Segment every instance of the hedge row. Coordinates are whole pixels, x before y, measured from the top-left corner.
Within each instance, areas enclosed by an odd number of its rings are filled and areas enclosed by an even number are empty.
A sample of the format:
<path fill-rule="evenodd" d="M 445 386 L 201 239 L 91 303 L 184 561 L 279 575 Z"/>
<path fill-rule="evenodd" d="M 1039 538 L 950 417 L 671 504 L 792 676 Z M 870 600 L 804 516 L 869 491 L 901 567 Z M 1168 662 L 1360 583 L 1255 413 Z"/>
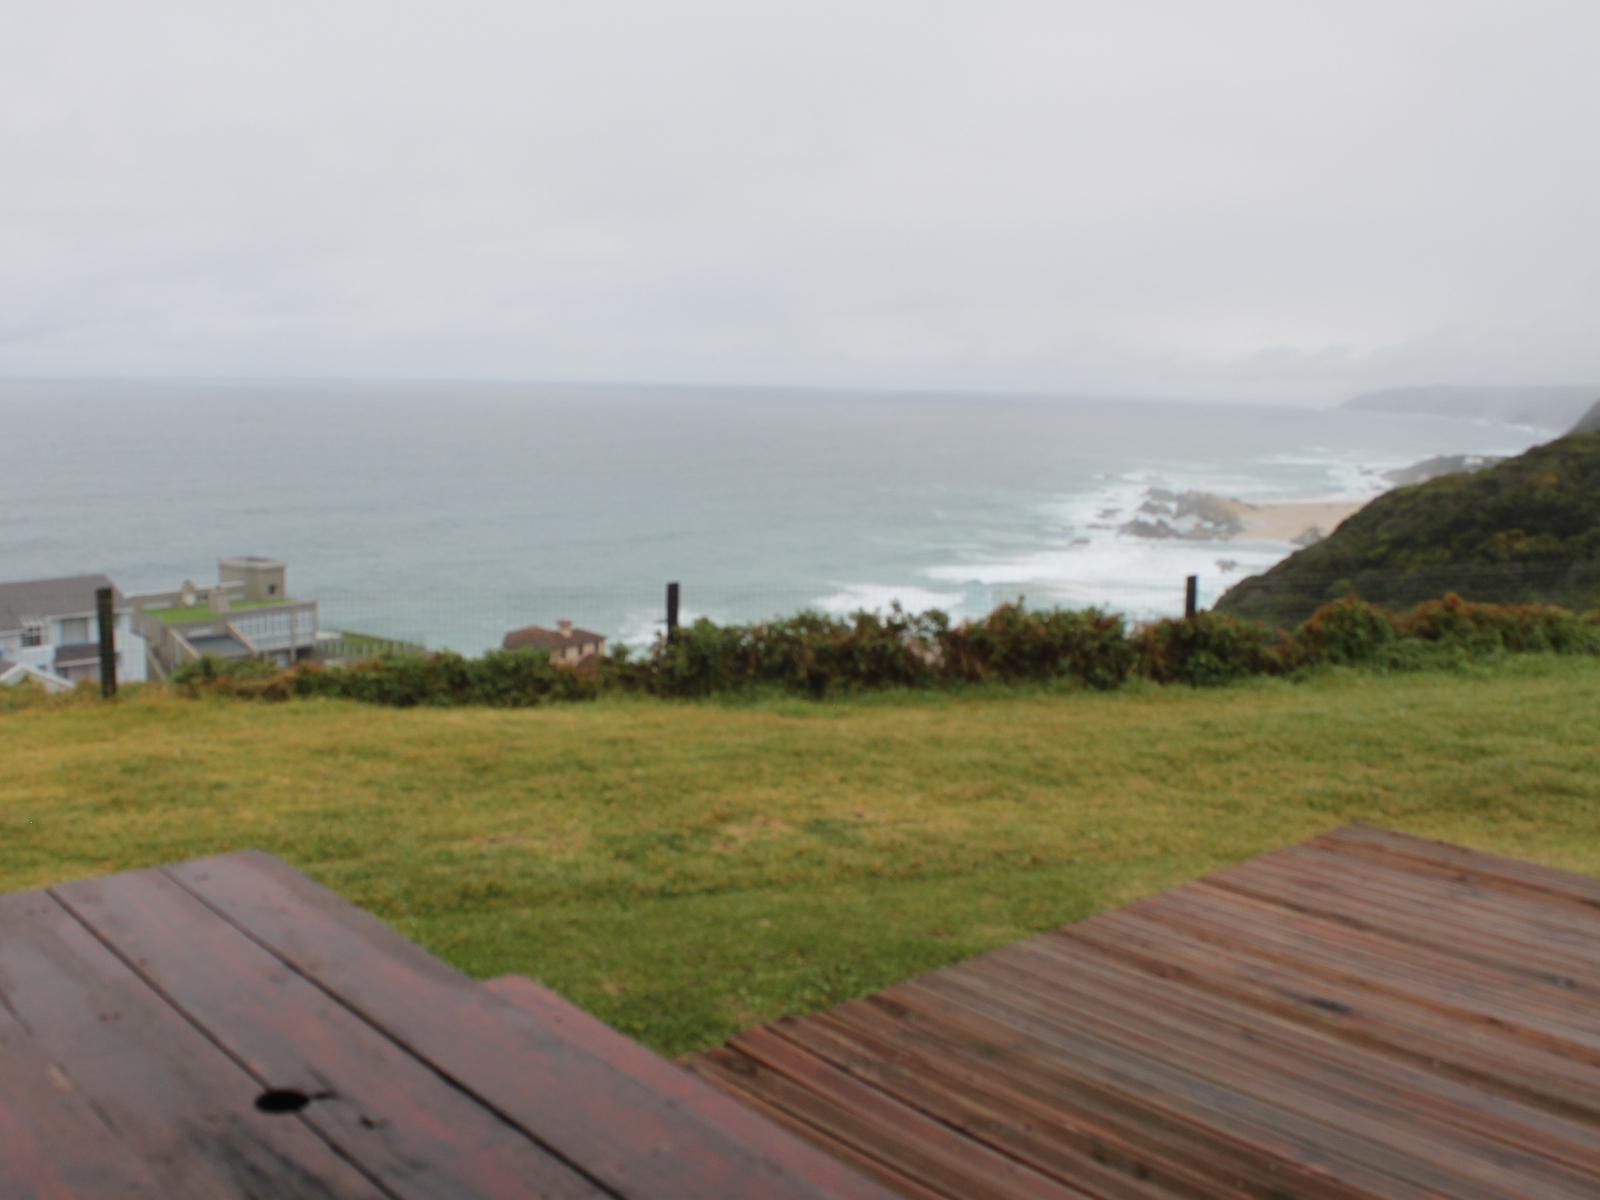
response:
<path fill-rule="evenodd" d="M 496 651 L 471 659 L 453 653 L 383 658 L 331 669 L 308 665 L 282 672 L 257 662 L 223 664 L 203 659 L 174 675 L 174 682 L 192 693 L 211 692 L 270 700 L 323 696 L 398 706 L 451 705 L 528 706 L 618 692 L 697 698 L 765 687 L 816 697 L 873 689 L 1057 681 L 1108 691 L 1137 676 L 1163 684 L 1214 685 L 1249 676 L 1280 675 L 1331 663 L 1399 671 L 1506 653 L 1541 652 L 1600 655 L 1600 612 L 1581 616 L 1549 606 L 1471 604 L 1449 595 L 1397 615 L 1353 598 L 1326 605 L 1291 633 L 1215 612 L 1128 628 L 1121 617 L 1096 610 L 1027 611 L 1018 604 L 1003 605 L 982 620 L 953 625 L 943 612 L 864 614 L 842 619 L 807 613 L 772 623 L 719 626 L 703 619 L 635 659 L 624 649 L 584 671 L 554 664 L 540 651 Z"/>

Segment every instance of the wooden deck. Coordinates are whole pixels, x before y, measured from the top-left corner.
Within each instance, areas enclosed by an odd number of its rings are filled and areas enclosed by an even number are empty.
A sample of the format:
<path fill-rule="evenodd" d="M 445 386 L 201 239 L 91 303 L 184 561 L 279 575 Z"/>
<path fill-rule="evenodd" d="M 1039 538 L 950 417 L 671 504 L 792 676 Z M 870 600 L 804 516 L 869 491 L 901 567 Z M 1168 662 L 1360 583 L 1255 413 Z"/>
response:
<path fill-rule="evenodd" d="M 805 1019 L 780 1019 L 688 1061 L 697 1074 L 907 1197 L 1097 1197 L 1112 1200 L 1194 1197 L 1331 1198 L 1600 1198 L 1600 881 L 1373 829 L 1355 826 L 1264 857 L 1189 885 Z"/>
<path fill-rule="evenodd" d="M 374 920 L 266 855 L 244 854 L 0 897 L 0 1200 L 199 1200 L 332 1198 L 643 1197 L 882 1197 L 884 1192 L 835 1160 L 525 980 L 484 987 L 447 967 Z"/>

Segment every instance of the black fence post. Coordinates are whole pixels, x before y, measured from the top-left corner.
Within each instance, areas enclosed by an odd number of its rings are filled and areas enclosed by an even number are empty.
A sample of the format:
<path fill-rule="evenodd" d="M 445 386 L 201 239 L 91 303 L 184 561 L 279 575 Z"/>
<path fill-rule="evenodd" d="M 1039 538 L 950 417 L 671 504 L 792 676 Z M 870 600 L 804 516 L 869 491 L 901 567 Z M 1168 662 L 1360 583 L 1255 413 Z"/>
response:
<path fill-rule="evenodd" d="M 1185 601 L 1185 618 L 1191 620 L 1196 617 L 1198 606 L 1198 576 L 1189 574 L 1186 578 Z"/>
<path fill-rule="evenodd" d="M 99 662 L 102 696 L 109 699 L 116 695 L 117 687 L 114 597 L 113 588 L 106 587 L 97 589 L 96 604 L 99 639 Z"/>
<path fill-rule="evenodd" d="M 667 639 L 670 643 L 675 639 L 679 625 L 680 586 L 678 582 L 668 582 L 666 592 L 666 617 Z"/>

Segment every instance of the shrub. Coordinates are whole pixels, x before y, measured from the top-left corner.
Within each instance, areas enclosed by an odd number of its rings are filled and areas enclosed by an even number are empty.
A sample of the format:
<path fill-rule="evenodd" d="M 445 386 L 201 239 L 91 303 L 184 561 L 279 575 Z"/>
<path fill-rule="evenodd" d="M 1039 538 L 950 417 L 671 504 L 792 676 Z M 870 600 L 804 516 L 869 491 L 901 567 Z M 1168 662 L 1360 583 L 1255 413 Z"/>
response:
<path fill-rule="evenodd" d="M 938 642 L 945 671 L 952 678 L 971 681 L 999 680 L 1008 682 L 1070 678 L 1100 690 L 1118 687 L 1131 675 L 1136 655 L 1121 617 L 1094 609 L 1029 612 L 1018 603 L 1000 605 L 986 619 L 943 631 Z"/>
<path fill-rule="evenodd" d="M 546 652 L 502 649 L 472 660 L 448 651 L 425 656 L 389 656 L 348 665 L 325 668 L 308 665 L 293 674 L 293 690 L 296 695 L 334 697 L 401 707 L 475 704 L 499 707 L 528 707 L 550 699 L 577 700 L 590 698 L 599 692 L 595 673 L 554 666 Z"/>
<path fill-rule="evenodd" d="M 1251 675 L 1273 675 L 1305 665 L 1344 664 L 1389 671 L 1464 665 L 1484 655 L 1538 651 L 1600 654 L 1600 612 L 1581 617 L 1546 605 L 1471 605 L 1452 595 L 1397 616 L 1352 597 L 1323 605 L 1292 634 L 1216 612 L 1147 624 L 1130 635 L 1121 617 L 1094 609 L 1029 611 L 1019 602 L 1000 605 L 985 618 L 953 626 L 944 613 L 859 612 L 845 619 L 811 612 L 761 624 L 720 626 L 703 618 L 635 659 L 624 646 L 592 666 L 576 669 L 552 662 L 545 652 L 496 650 L 472 660 L 448 651 L 425 656 L 389 656 L 331 668 L 309 663 L 286 673 L 254 660 L 199 660 L 172 677 L 191 694 L 207 692 L 267 700 L 321 695 L 400 707 L 463 704 L 516 707 L 593 698 L 603 692 L 638 692 L 670 697 L 701 697 L 758 688 L 774 688 L 814 698 L 842 691 L 965 684 L 1068 681 L 1097 689 L 1115 689 L 1136 675 L 1160 684 L 1217 685 Z"/>
<path fill-rule="evenodd" d="M 223 659 L 209 654 L 185 662 L 175 669 L 169 678 L 172 683 L 184 688 L 201 687 L 221 681 L 258 680 L 274 676 L 280 672 L 280 668 L 265 660 L 254 658 Z"/>
<path fill-rule="evenodd" d="M 1353 596 L 1319 607 L 1294 633 L 1289 654 L 1295 663 L 1350 665 L 1374 661 L 1391 647 L 1399 636 L 1394 620 L 1386 611 Z"/>
<path fill-rule="evenodd" d="M 1266 626 L 1214 612 L 1202 612 L 1192 618 L 1161 620 L 1141 627 L 1134 639 L 1139 673 L 1159 683 L 1181 683 L 1197 686 L 1215 686 L 1249 675 L 1278 675 L 1286 666 L 1281 650 L 1272 644 Z"/>
<path fill-rule="evenodd" d="M 1441 600 L 1424 602 L 1398 618 L 1397 625 L 1403 636 L 1459 647 L 1471 654 L 1540 652 L 1600 654 L 1600 627 L 1591 613 L 1588 619 L 1561 608 L 1537 604 L 1473 604 L 1452 593 Z"/>

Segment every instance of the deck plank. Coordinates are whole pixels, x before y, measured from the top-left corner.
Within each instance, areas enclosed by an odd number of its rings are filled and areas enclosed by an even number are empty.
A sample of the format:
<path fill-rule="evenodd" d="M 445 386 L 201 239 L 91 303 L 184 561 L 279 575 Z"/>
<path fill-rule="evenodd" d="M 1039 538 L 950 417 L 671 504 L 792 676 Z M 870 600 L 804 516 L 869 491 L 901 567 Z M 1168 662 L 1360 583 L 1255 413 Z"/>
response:
<path fill-rule="evenodd" d="M 522 976 L 505 976 L 485 981 L 483 986 L 511 1004 L 525 1018 L 558 1034 L 622 1072 L 649 1084 L 658 1094 L 684 1106 L 748 1148 L 767 1156 L 796 1178 L 804 1180 L 828 1195 L 848 1195 L 858 1184 L 857 1176 L 833 1155 L 816 1150 L 746 1104 L 737 1101 L 688 1070 L 658 1056 L 532 980 Z"/>
<path fill-rule="evenodd" d="M 157 869 L 67 885 L 53 890 L 58 899 L 148 982 L 263 1085 L 316 1097 L 300 1114 L 301 1120 L 395 1195 L 415 1200 L 457 1197 L 520 1199 L 531 1192 L 555 1200 L 598 1200 L 608 1194 L 439 1075 L 296 973 Z"/>
<path fill-rule="evenodd" d="M 824 1195 L 820 1189 L 785 1172 L 780 1164 L 708 1122 L 682 1104 L 542 1025 L 518 1018 L 515 1006 L 473 983 L 369 916 L 267 856 L 246 854 L 170 867 L 170 876 L 286 963 L 335 998 L 544 1145 L 559 1146 L 566 1160 L 618 1195 L 640 1198 L 726 1196 L 796 1200 Z M 861 1181 L 836 1195 L 880 1196 L 881 1190 Z"/>
<path fill-rule="evenodd" d="M 30 1127 L 28 1134 L 12 1128 L 0 1140 L 31 1144 L 34 1169 L 62 1196 L 117 1194 L 65 1181 L 86 1171 L 112 1173 L 120 1160 L 128 1194 L 140 1194 L 140 1180 L 149 1180 L 162 1196 L 208 1200 L 236 1196 L 280 1196 L 308 1200 L 365 1200 L 387 1194 L 338 1155 L 297 1117 L 262 1113 L 254 1107 L 263 1086 L 171 1007 L 50 895 L 39 892 L 0 897 L 0 998 L 8 1019 L 5 1072 L 0 1075 L 0 1110 Z M 66 1114 L 55 1092 L 83 1098 L 96 1120 L 69 1143 L 55 1140 L 83 1126 L 82 1109 Z M 20 1153 L 5 1165 L 19 1195 L 31 1195 L 37 1179 L 13 1167 L 26 1158 Z"/>
<path fill-rule="evenodd" d="M 797 1129 L 851 1130 L 861 1154 L 892 1153 L 902 1175 L 937 1190 L 939 1163 L 920 1169 L 902 1123 L 883 1129 L 882 1104 L 902 1104 L 939 1124 L 944 1152 L 952 1135 L 1096 1195 L 1315 1200 L 1579 1200 L 1600 1195 L 1600 881 L 1358 825 L 1259 858 L 1188 885 L 901 984 L 836 1009 L 746 1032 L 694 1063 L 716 1081 L 792 1120 Z M 972 1200 L 1008 1194 L 1001 1182 L 977 1180 Z"/>

